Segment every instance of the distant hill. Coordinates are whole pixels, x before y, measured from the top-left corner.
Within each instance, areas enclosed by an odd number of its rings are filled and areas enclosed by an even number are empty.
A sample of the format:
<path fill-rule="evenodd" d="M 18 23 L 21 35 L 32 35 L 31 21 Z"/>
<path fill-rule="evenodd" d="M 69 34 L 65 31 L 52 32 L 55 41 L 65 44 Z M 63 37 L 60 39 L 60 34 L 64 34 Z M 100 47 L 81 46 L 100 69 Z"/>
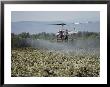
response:
<path fill-rule="evenodd" d="M 50 24 L 62 23 L 66 23 L 67 25 L 63 27 L 70 30 L 74 30 L 74 26 L 76 30 L 81 31 L 97 32 L 100 32 L 100 22 L 96 21 L 97 22 L 91 22 L 77 23 L 70 23 L 58 21 L 52 22 L 47 22 L 33 21 L 20 21 L 18 22 L 12 22 L 11 25 L 11 32 L 13 33 L 17 33 L 18 34 L 22 32 L 28 32 L 32 34 L 35 33 L 45 32 L 50 33 L 54 33 L 58 32 L 58 30 L 62 27 L 60 26 L 52 25 Z"/>

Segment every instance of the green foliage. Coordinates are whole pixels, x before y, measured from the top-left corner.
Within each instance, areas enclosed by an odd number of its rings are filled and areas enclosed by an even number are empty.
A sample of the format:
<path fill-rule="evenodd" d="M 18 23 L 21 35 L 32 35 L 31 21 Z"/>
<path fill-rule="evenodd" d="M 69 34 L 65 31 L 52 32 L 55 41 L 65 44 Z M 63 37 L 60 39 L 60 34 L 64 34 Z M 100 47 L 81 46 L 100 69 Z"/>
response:
<path fill-rule="evenodd" d="M 22 33 L 18 35 L 18 36 L 22 38 L 30 38 L 30 34 L 25 32 Z"/>
<path fill-rule="evenodd" d="M 100 34 L 96 32 L 78 32 L 78 33 L 70 35 L 69 38 L 72 39 L 76 38 L 77 39 L 82 38 L 86 39 L 89 38 L 93 38 L 93 39 L 101 37 L 100 36 Z"/>
<path fill-rule="evenodd" d="M 17 47 L 30 47 L 30 45 L 31 44 L 27 43 L 27 40 L 28 38 L 33 39 L 39 39 L 46 40 L 55 41 L 56 39 L 56 37 L 54 33 L 48 33 L 44 32 L 36 34 L 31 34 L 24 32 L 22 33 L 17 35 L 17 34 L 12 33 L 11 36 L 11 42 L 12 46 L 11 44 L 12 48 Z M 70 41 L 76 39 L 85 38 L 83 39 L 92 38 L 94 39 L 95 38 L 99 38 L 100 37 L 99 33 L 91 32 L 77 32 L 79 33 L 69 35 L 69 39 Z"/>
<path fill-rule="evenodd" d="M 24 33 L 19 35 L 15 35 L 13 32 L 11 35 L 11 47 L 14 48 L 19 47 L 17 48 L 21 47 L 19 48 L 24 47 L 30 47 L 30 44 L 26 42 L 26 38 L 30 37 L 28 36 L 27 36 L 29 33 L 27 35 Z"/>
<path fill-rule="evenodd" d="M 32 76 L 39 77 L 97 77 L 99 76 L 100 68 L 100 60 L 99 55 L 88 53 L 90 54 L 82 54 L 84 55 L 76 54 L 72 53 L 72 55 L 67 53 L 66 54 L 61 52 L 53 51 L 51 52 L 47 50 L 42 49 L 28 48 L 14 48 L 13 50 L 12 48 L 11 63 L 11 76 L 16 77 L 34 77 Z"/>
<path fill-rule="evenodd" d="M 31 38 L 36 39 L 41 39 L 48 40 L 52 40 L 56 38 L 55 35 L 56 34 L 43 32 L 42 33 L 34 34 L 31 35 Z"/>
<path fill-rule="evenodd" d="M 22 33 L 17 35 L 17 34 L 12 33 L 11 36 L 11 44 L 12 48 L 21 47 L 30 47 L 30 44 L 28 42 L 29 37 L 31 39 L 40 39 L 47 40 L 51 40 L 51 41 L 56 39 L 56 38 L 55 34 L 51 33 L 46 33 L 44 32 L 36 34 L 32 34 L 32 35 L 28 33 L 24 32 Z"/>

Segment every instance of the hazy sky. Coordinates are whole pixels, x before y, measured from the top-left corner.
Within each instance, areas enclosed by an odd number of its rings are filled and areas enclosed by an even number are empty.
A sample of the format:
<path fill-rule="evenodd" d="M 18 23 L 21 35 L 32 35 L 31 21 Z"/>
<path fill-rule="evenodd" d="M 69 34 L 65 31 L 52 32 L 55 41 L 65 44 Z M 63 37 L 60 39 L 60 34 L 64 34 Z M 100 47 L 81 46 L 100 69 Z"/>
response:
<path fill-rule="evenodd" d="M 13 11 L 12 10 L 11 15 L 12 22 L 19 21 L 62 21 L 71 22 L 76 21 L 80 22 L 85 21 L 99 21 L 100 19 L 100 12 L 98 11 Z"/>

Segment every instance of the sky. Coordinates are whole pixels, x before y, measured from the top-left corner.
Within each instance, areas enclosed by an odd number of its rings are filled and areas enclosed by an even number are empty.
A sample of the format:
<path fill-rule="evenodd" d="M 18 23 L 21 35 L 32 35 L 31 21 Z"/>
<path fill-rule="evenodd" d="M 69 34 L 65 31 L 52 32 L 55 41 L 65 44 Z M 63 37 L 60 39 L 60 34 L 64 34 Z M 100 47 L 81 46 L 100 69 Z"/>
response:
<path fill-rule="evenodd" d="M 81 22 L 85 21 L 83 22 L 88 21 L 100 21 L 100 12 L 98 11 L 12 11 L 11 14 L 11 18 L 12 22 L 23 21 L 60 21 L 71 22 L 75 21 L 73 22 Z"/>

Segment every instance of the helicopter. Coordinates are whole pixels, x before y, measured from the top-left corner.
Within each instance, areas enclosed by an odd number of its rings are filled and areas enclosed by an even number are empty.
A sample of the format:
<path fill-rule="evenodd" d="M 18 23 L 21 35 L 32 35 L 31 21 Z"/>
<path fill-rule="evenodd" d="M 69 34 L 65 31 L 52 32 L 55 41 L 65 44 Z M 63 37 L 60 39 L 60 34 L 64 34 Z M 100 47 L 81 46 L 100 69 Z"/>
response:
<path fill-rule="evenodd" d="M 74 27 L 74 31 L 69 31 L 68 29 L 64 29 L 64 26 L 68 24 L 63 23 L 60 23 L 56 24 L 50 24 L 53 25 L 57 25 L 63 27 L 56 33 L 57 41 L 65 41 L 63 40 L 68 41 L 68 36 L 75 33 L 79 33 L 78 32 L 74 32 L 75 30 L 75 29 Z"/>

